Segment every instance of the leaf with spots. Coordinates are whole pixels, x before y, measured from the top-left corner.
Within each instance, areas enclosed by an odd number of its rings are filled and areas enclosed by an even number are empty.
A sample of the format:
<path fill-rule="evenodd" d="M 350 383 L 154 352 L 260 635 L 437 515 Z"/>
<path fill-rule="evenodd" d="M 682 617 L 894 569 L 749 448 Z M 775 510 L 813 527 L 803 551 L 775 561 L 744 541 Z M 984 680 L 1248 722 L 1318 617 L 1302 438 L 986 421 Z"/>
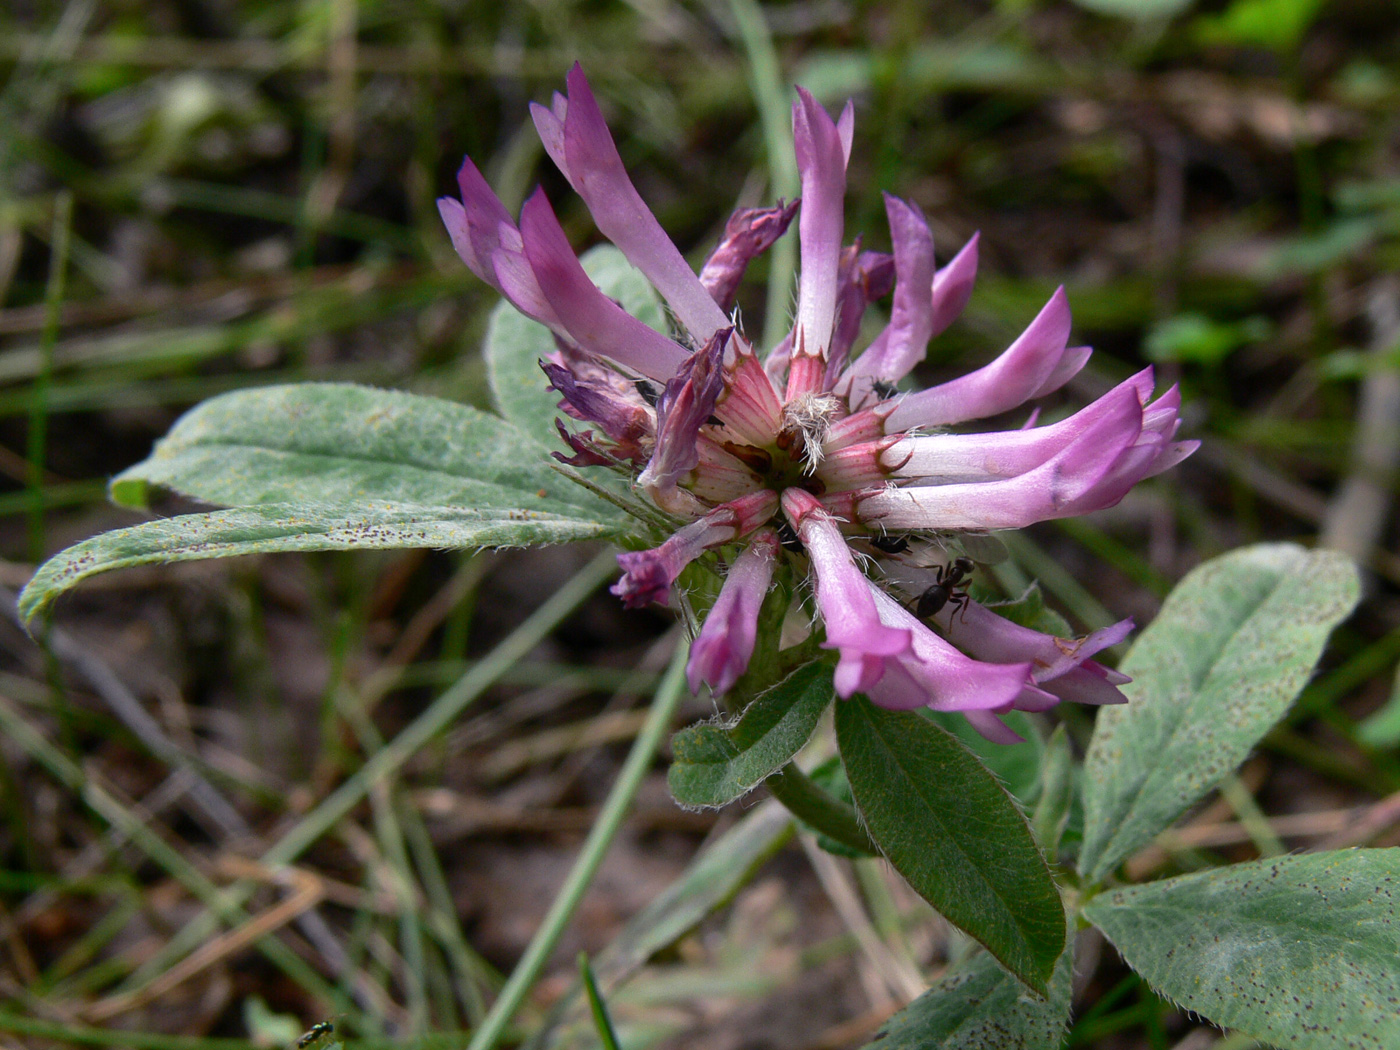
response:
<path fill-rule="evenodd" d="M 1104 932 L 1126 961 L 1161 994 L 1217 1024 L 1289 1050 L 1395 1050 L 1400 1041 L 1400 848 L 1347 850 L 1263 860 L 1103 893 L 1086 904 L 1084 915 Z"/>
<path fill-rule="evenodd" d="M 538 511 L 616 523 L 620 513 L 552 470 L 546 452 L 526 440 L 511 423 L 464 405 L 436 398 L 349 384 L 327 383 L 275 386 L 234 392 L 207 400 L 184 415 L 144 461 L 116 476 L 111 486 L 112 500 L 125 506 L 146 507 L 152 487 L 218 506 L 243 507 L 277 503 L 318 503 L 351 507 L 366 500 L 426 506 Z"/>
<path fill-rule="evenodd" d="M 504 299 L 492 311 L 483 350 L 495 405 L 504 417 L 519 428 L 520 432 L 547 449 L 563 449 L 553 421 L 564 414 L 557 408 L 561 397 L 550 389 L 538 362 L 549 358 L 556 350 L 553 334 L 544 326 L 522 315 Z M 659 297 L 646 279 L 615 246 L 604 244 L 591 249 L 580 258 L 585 270 L 603 292 L 622 305 L 627 312 L 662 333 L 669 332 L 665 315 Z"/>
<path fill-rule="evenodd" d="M 21 594 L 18 607 L 26 622 L 43 612 L 60 594 L 97 573 L 140 565 L 286 551 L 405 548 L 463 548 L 535 544 L 610 537 L 617 527 L 583 518 L 530 510 L 504 510 L 367 502 L 347 507 L 315 504 L 273 504 L 163 519 L 101 534 L 65 550 L 42 565 Z"/>
<path fill-rule="evenodd" d="M 1130 703 L 1100 710 L 1085 764 L 1085 829 L 1079 869 L 1092 882 L 1100 881 L 1130 854 L 1145 845 L 1242 762 L 1261 737 L 1282 717 L 1312 672 L 1330 632 L 1353 608 L 1360 593 L 1356 571 L 1350 560 L 1337 553 L 1281 544 L 1246 547 L 1211 561 L 1190 573 L 1166 600 L 1158 617 L 1143 633 L 1120 667 L 1135 680 L 1122 688 Z"/>
<path fill-rule="evenodd" d="M 1073 963 L 1073 940 L 1058 959 L 1045 999 L 1033 996 L 986 953 L 978 953 L 885 1023 L 865 1050 L 1059 1050 L 1069 1020 Z"/>
<path fill-rule="evenodd" d="M 994 775 L 954 736 L 913 712 L 885 711 L 859 695 L 836 704 L 835 723 L 839 748 L 856 805 L 872 839 L 909 884 L 943 916 L 983 944 L 1011 973 L 1042 995 L 1065 943 L 1065 914 L 1059 892 L 1020 808 Z"/>

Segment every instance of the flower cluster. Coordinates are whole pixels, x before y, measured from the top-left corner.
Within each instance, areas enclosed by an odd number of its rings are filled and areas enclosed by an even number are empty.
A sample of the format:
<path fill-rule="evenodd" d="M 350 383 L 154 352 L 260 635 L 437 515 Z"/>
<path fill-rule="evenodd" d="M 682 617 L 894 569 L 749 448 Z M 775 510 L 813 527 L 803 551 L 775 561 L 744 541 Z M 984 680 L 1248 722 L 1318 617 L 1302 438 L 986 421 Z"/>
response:
<path fill-rule="evenodd" d="M 635 486 L 680 527 L 657 548 L 618 556 L 625 575 L 613 590 L 631 607 L 664 600 L 683 569 L 706 551 L 742 543 L 691 651 L 689 681 L 723 693 L 744 673 L 754 649 L 759 609 L 781 559 L 792 559 L 810 583 L 828 647 L 838 653 L 834 685 L 842 698 L 861 691 L 883 707 L 959 710 L 993 739 L 1016 739 L 996 715 L 1014 709 L 1041 710 L 1063 699 L 1092 703 L 1120 702 L 1122 677 L 1091 659 L 1131 630 L 1129 620 L 1079 640 L 1060 639 L 1016 625 L 960 593 L 931 614 L 936 631 L 888 592 L 917 595 L 954 579 L 933 557 L 963 533 L 1012 528 L 1114 505 L 1138 481 L 1180 462 L 1196 445 L 1177 441 L 1179 395 L 1174 387 L 1153 400 L 1153 373 L 1146 369 L 1060 423 L 1002 432 L 950 433 L 946 427 L 1004 413 L 1061 387 L 1083 367 L 1091 351 L 1069 345 L 1070 311 L 1060 289 L 1018 339 L 992 363 L 960 378 L 914 393 L 896 388 L 968 302 L 977 266 L 976 236 L 942 268 L 936 266 L 931 231 L 916 205 L 886 195 L 892 254 L 843 245 L 843 202 L 854 121 L 850 102 L 836 121 L 800 87 L 792 118 L 802 199 L 737 212 L 697 276 L 634 189 L 582 71 L 574 66 L 566 94 L 532 110 L 544 148 L 589 208 L 599 228 L 651 282 L 668 306 L 678 330 L 664 335 L 626 313 L 587 278 L 542 190 L 528 198 L 516 223 L 468 159 L 458 175 L 462 199 L 443 198 L 439 206 L 455 248 L 469 267 L 523 312 L 553 330 L 559 351 L 543 367 L 566 415 L 597 429 L 558 427 L 576 465 L 623 464 L 636 471 Z M 732 318 L 736 288 L 749 262 L 784 233 L 797 218 L 801 266 L 794 324 L 783 341 L 761 357 Z M 889 323 L 861 353 L 854 348 L 868 304 L 892 294 Z"/>

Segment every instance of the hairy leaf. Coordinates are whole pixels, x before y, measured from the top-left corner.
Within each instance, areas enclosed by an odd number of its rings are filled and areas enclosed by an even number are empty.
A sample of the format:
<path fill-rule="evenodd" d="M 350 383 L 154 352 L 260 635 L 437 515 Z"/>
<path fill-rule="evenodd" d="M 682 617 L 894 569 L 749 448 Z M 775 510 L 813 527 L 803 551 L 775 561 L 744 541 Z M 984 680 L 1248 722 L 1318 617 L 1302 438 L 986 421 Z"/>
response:
<path fill-rule="evenodd" d="M 1089 902 L 1083 913 L 1106 934 L 1127 962 L 1161 994 L 1216 1023 L 1290 1050 L 1392 1050 L 1400 1044 L 1400 850 L 1390 848 L 1338 851 L 1261 860 L 1104 893 Z"/>
<path fill-rule="evenodd" d="M 1079 869 L 1092 881 L 1100 880 L 1128 855 L 1145 845 L 1245 759 L 1252 747 L 1281 718 L 1310 675 L 1330 631 L 1351 611 L 1359 595 L 1355 567 L 1343 555 L 1280 544 L 1248 547 L 1213 560 L 1190 573 L 1174 591 L 1121 665 L 1135 681 L 1123 687 L 1130 703 L 1100 710 L 1085 765 L 1085 829 Z"/>
<path fill-rule="evenodd" d="M 184 415 L 145 461 L 119 474 L 112 484 L 112 499 L 127 506 L 146 506 L 149 485 L 205 502 L 232 507 L 280 503 L 318 503 L 347 506 L 373 500 L 424 506 L 539 511 L 614 520 L 619 513 L 550 469 L 547 454 L 506 421 L 456 402 L 349 384 L 329 383 L 265 387 L 229 393 L 210 399 Z"/>
<path fill-rule="evenodd" d="M 59 553 L 41 566 L 19 597 L 19 610 L 26 622 L 42 612 L 57 596 L 89 577 L 105 571 L 140 565 L 282 551 L 383 548 L 513 546 L 607 537 L 617 532 L 614 524 L 529 510 L 484 510 L 368 501 L 351 507 L 305 504 L 274 504 L 163 519 L 98 535 Z"/>
<path fill-rule="evenodd" d="M 979 953 L 933 985 L 929 991 L 888 1020 L 865 1050 L 1059 1050 L 1069 1018 L 1073 954 L 1072 940 L 1056 963 L 1046 998 L 1034 997 L 986 953 Z"/>
<path fill-rule="evenodd" d="M 1042 995 L 1065 942 L 1065 916 L 1059 893 L 1020 809 L 995 777 L 954 736 L 913 713 L 883 710 L 860 696 L 836 705 L 837 740 L 856 803 L 872 838 L 910 885 L 946 918 L 980 942 L 1020 979 Z"/>
<path fill-rule="evenodd" d="M 753 701 L 732 728 L 713 724 L 692 726 L 677 733 L 673 739 L 674 762 L 667 776 L 671 790 L 680 805 L 699 808 L 720 807 L 748 793 L 784 765 L 804 746 L 833 697 L 832 670 L 829 664 L 815 663 L 803 666 Z"/>

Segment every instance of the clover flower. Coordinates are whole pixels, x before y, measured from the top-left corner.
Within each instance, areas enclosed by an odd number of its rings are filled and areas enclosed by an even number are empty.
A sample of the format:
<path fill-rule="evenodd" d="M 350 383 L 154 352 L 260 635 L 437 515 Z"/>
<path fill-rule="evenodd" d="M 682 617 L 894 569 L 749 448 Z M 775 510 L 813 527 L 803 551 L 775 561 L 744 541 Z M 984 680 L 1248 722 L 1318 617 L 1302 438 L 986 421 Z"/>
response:
<path fill-rule="evenodd" d="M 1017 739 L 997 716 L 1012 709 L 1041 710 L 1061 701 L 1121 703 L 1123 677 L 1090 659 L 1132 629 L 1130 620 L 1074 641 L 1020 627 L 960 593 L 926 624 L 904 602 L 949 578 L 940 567 L 962 533 L 1013 528 L 1112 506 L 1138 481 L 1182 461 L 1197 443 L 1175 442 L 1180 398 L 1175 386 L 1153 400 L 1153 373 L 1147 368 L 1060 423 L 1008 431 L 949 433 L 947 427 L 1005 413 L 1061 387 L 1083 367 L 1091 351 L 1069 345 L 1071 314 L 1062 288 L 1000 357 L 966 376 L 914 393 L 896 389 L 969 300 L 977 264 L 976 236 L 943 267 L 936 267 L 932 234 L 917 206 L 886 194 L 892 254 L 843 245 L 843 204 L 854 119 L 850 102 L 836 121 L 801 87 L 792 111 L 801 200 L 737 212 L 697 276 L 634 189 L 583 73 L 576 65 L 567 77 L 568 94 L 531 110 L 545 150 L 589 208 L 598 227 L 650 281 L 668 306 L 677 330 L 664 335 L 628 314 L 588 279 L 541 189 L 528 198 L 515 222 L 468 158 L 459 173 L 461 199 L 438 202 L 454 246 L 469 267 L 525 314 L 552 329 L 559 351 L 542 367 L 567 416 L 598 429 L 558 428 L 573 454 L 556 457 L 575 466 L 622 465 L 635 472 L 635 487 L 679 526 L 658 548 L 619 555 L 624 576 L 613 589 L 630 607 L 665 600 L 681 571 L 707 551 L 741 545 L 690 653 L 689 683 L 723 693 L 744 673 L 754 649 L 759 611 L 780 559 L 789 559 L 810 584 L 828 648 L 836 650 L 835 691 L 844 698 L 861 691 L 883 707 L 959 710 L 992 739 Z M 784 340 L 761 357 L 734 320 L 734 294 L 748 264 L 797 218 L 801 266 L 794 324 Z M 890 321 L 862 353 L 854 348 L 866 307 L 892 293 Z"/>

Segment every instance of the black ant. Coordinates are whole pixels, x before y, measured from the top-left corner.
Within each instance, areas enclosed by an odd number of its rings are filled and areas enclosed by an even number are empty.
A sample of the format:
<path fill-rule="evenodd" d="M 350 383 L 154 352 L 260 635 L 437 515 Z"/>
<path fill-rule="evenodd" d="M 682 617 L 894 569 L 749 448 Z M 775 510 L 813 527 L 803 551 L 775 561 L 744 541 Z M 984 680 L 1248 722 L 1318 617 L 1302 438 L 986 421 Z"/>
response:
<path fill-rule="evenodd" d="M 781 521 L 777 527 L 778 538 L 783 549 L 796 553 L 805 553 L 805 549 L 795 529 L 786 521 Z"/>
<path fill-rule="evenodd" d="M 975 567 L 973 560 L 967 557 L 959 557 L 937 570 L 934 584 L 928 588 L 917 598 L 914 614 L 924 621 L 935 615 L 951 602 L 963 615 L 970 599 L 964 590 L 960 590 Z"/>
<path fill-rule="evenodd" d="M 872 546 L 883 553 L 890 554 L 898 554 L 908 550 L 910 545 L 908 536 L 882 534 L 869 537 L 869 541 Z"/>
<path fill-rule="evenodd" d="M 876 380 L 872 385 L 872 389 L 880 400 L 887 400 L 895 396 L 900 391 L 896 383 L 885 380 Z"/>
<path fill-rule="evenodd" d="M 297 1040 L 296 1044 L 297 1050 L 304 1050 L 322 1038 L 333 1034 L 335 1030 L 334 1021 L 323 1021 L 317 1023 Z"/>

